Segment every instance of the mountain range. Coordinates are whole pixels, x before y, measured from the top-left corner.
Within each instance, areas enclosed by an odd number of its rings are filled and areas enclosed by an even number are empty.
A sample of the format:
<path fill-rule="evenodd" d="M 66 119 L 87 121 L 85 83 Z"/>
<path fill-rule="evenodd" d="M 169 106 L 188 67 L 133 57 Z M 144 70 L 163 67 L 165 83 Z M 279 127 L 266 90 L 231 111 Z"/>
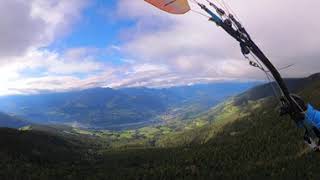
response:
<path fill-rule="evenodd" d="M 4 113 L 0 113 L 0 127 L 17 128 L 19 128 L 27 125 L 30 124 L 30 123 L 16 117 L 8 115 Z"/>
<path fill-rule="evenodd" d="M 154 125 L 133 130 L 112 131 L 104 130 L 92 130 L 56 125 L 32 125 L 17 129 L 0 128 L 0 175 L 1 179 L 113 179 L 320 179 L 318 164 L 320 157 L 303 143 L 303 129 L 297 128 L 295 123 L 288 117 L 280 117 L 278 110 L 279 101 L 270 90 L 270 84 L 263 84 L 250 89 L 194 115 L 179 128 L 173 128 L 168 124 Z M 316 74 L 309 77 L 289 80 L 292 84 L 291 90 L 316 107 L 320 107 L 320 74 Z"/>
<path fill-rule="evenodd" d="M 0 111 L 22 118 L 32 123 L 45 124 L 63 124 L 86 128 L 105 129 L 118 129 L 140 127 L 151 124 L 162 123 L 163 118 L 179 115 L 181 118 L 183 115 L 194 114 L 204 111 L 229 97 L 244 91 L 257 84 L 257 82 L 230 82 L 228 83 L 218 83 L 176 87 L 161 89 L 139 88 L 116 89 L 106 88 L 97 88 L 70 92 L 29 95 L 7 96 L 0 98 Z"/>

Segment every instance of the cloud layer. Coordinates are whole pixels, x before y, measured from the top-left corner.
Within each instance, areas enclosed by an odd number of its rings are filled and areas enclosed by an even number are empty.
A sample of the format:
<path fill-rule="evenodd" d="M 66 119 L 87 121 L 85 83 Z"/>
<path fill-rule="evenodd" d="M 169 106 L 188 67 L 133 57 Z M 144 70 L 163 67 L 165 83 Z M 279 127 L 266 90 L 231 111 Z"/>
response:
<path fill-rule="evenodd" d="M 203 19 L 198 14 L 192 13 L 182 16 L 174 16 L 163 13 L 152 7 L 142 1 L 137 2 L 133 2 L 129 0 L 121 0 L 119 4 L 119 12 L 126 18 L 133 18 L 138 20 L 135 36 L 133 40 L 124 45 L 126 51 L 140 61 L 157 62 L 161 62 L 182 73 L 205 74 L 209 77 L 227 77 L 240 78 L 257 77 L 262 78 L 261 73 L 251 68 L 247 68 L 240 64 L 245 64 L 239 50 L 238 44 L 219 28 Z M 283 72 L 286 76 L 302 76 L 319 71 L 320 65 L 319 58 L 320 37 L 316 35 L 320 30 L 320 23 L 314 20 L 314 17 L 320 17 L 320 12 L 316 9 L 320 4 L 320 2 L 313 0 L 306 2 L 286 0 L 280 2 L 275 0 L 263 0 L 259 1 L 249 0 L 245 2 L 241 1 L 230 0 L 229 3 L 241 18 L 242 21 L 257 42 L 275 64 L 279 67 L 285 66 L 289 64 L 295 64 L 294 67 Z M 159 22 L 156 29 L 153 24 Z M 192 8 L 200 11 L 196 6 Z"/>
<path fill-rule="evenodd" d="M 160 87 L 230 80 L 259 80 L 264 78 L 260 71 L 250 66 L 242 56 L 237 43 L 218 27 L 198 14 L 191 12 L 185 15 L 179 16 L 167 14 L 149 5 L 143 1 L 121 0 L 117 1 L 117 8 L 112 12 L 108 12 L 108 17 L 119 23 L 129 20 L 135 22 L 133 26 L 119 31 L 119 38 L 123 41 L 115 46 L 111 44 L 102 49 L 91 47 L 82 47 L 67 49 L 63 52 L 55 52 L 45 48 L 63 36 L 67 36 L 77 22 L 81 22 L 83 11 L 90 3 L 86 0 L 31 0 L 27 2 L 20 0 L 12 0 L 10 1 L 0 1 L 0 62 L 0 82 L 2 86 L 0 90 L 0 95 L 22 93 L 34 93 L 50 91 L 64 91 L 94 87 L 113 87 L 117 88 L 137 86 Z M 245 2 L 236 0 L 226 0 L 232 7 L 253 37 L 278 68 L 294 63 L 294 66 L 281 72 L 286 77 L 306 76 L 319 71 L 320 67 L 319 59 L 320 55 L 320 37 L 316 35 L 320 30 L 320 23 L 315 20 L 320 14 L 318 10 L 320 2 L 315 0 L 304 2 L 296 0 L 284 0 L 280 2 L 276 0 L 249 0 Z M 106 55 L 116 53 L 120 58 L 118 63 L 107 63 L 98 58 L 100 54 Z M 193 9 L 200 11 L 197 7 L 191 4 Z"/>
<path fill-rule="evenodd" d="M 54 41 L 57 38 L 67 32 L 72 25 L 81 15 L 81 11 L 85 6 L 87 2 L 84 0 L 64 0 L 60 1 L 54 0 L 31 0 L 27 1 L 19 0 L 11 0 L 9 1 L 0 1 L 0 32 L 1 36 L 0 47 L 0 60 L 3 61 L 6 57 L 17 56 L 21 56 L 27 51 L 33 48 L 34 49 L 48 45 Z"/>

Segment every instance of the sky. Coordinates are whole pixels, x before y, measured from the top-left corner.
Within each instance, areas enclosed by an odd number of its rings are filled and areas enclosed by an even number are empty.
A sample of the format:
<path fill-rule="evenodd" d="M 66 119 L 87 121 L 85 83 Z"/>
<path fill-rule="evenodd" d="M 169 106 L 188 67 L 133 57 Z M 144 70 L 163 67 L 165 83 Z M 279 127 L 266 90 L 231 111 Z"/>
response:
<path fill-rule="evenodd" d="M 150 87 L 163 87 L 225 81 L 241 81 L 264 80 L 264 75 L 256 68 L 251 67 L 241 54 L 237 43 L 223 31 L 204 17 L 194 12 L 190 12 L 184 15 L 173 15 L 165 13 L 140 0 L 0 0 L 0 95 L 23 94 L 31 94 L 35 93 L 69 91 L 97 87 L 107 87 L 116 88 L 145 86 Z M 290 68 L 280 71 L 284 77 L 303 77 L 320 71 L 320 35 L 320 22 L 316 20 L 320 15 L 318 9 L 320 2 L 316 0 L 301 1 L 295 0 L 225 0 L 241 21 L 256 42 L 278 68 L 293 64 Z M 202 11 L 195 6 L 191 3 L 192 10 Z"/>

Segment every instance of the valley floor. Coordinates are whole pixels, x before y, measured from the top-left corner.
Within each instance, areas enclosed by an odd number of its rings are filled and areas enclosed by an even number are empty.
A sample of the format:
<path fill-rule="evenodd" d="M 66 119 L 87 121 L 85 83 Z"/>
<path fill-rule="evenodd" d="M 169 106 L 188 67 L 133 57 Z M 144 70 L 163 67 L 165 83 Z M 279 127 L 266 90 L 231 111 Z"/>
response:
<path fill-rule="evenodd" d="M 214 125 L 194 130 L 179 136 L 180 138 L 174 140 L 179 141 L 190 142 L 178 147 L 166 148 L 136 148 L 107 150 L 93 149 L 94 146 L 86 147 L 76 143 L 71 144 L 60 139 L 35 132 L 22 132 L 27 134 L 14 141 L 20 143 L 21 147 L 15 147 L 20 144 L 12 144 L 8 148 L 18 149 L 19 152 L 12 153 L 9 149 L 4 156 L 5 148 L 1 145 L 0 179 L 128 179 L 253 179 L 320 179 L 320 169 L 319 164 L 320 154 L 309 152 L 301 140 L 303 132 L 298 131 L 290 120 L 277 118 L 275 110 L 265 113 L 263 108 L 259 108 L 256 112 L 248 116 L 233 121 L 224 125 L 223 130 L 218 132 L 203 143 L 198 143 L 205 139 L 203 134 L 209 134 L 216 130 Z M 37 138 L 37 144 L 22 147 L 28 139 L 23 139 L 28 136 Z M 262 119 L 261 114 L 265 114 Z"/>
<path fill-rule="evenodd" d="M 227 102 L 196 118 L 194 122 L 208 122 L 208 124 L 176 133 L 172 133 L 157 139 L 147 139 L 149 146 L 137 141 L 137 145 L 113 147 L 103 142 L 99 136 L 85 132 L 88 136 L 79 136 L 51 133 L 49 128 L 46 132 L 42 131 L 23 129 L 25 130 L 0 129 L 0 179 L 28 179 L 32 180 L 37 179 L 104 179 L 108 180 L 115 179 L 143 179 L 147 180 L 156 179 L 268 179 L 320 179 L 320 153 L 311 152 L 303 141 L 303 130 L 297 129 L 295 124 L 289 118 L 280 118 L 278 114 L 277 103 L 274 98 L 264 98 L 256 101 L 242 101 L 236 100 Z M 303 89 L 300 94 L 305 100 L 320 108 L 320 80 Z M 125 138 L 135 138 L 136 134 L 121 134 Z M 144 132 L 148 138 L 152 129 Z M 167 133 L 167 128 L 161 130 Z"/>

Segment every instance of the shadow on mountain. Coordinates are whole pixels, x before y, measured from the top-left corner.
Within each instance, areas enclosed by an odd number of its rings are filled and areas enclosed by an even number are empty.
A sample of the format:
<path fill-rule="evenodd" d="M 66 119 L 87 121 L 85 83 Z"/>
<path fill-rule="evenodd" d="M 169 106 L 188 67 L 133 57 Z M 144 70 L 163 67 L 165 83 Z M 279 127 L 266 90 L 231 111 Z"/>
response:
<path fill-rule="evenodd" d="M 297 129 L 293 121 L 288 118 L 280 118 L 278 114 L 278 103 L 275 98 L 270 97 L 257 100 L 247 100 L 245 104 L 238 105 L 234 98 L 198 117 L 211 122 L 206 126 L 175 134 L 170 134 L 170 137 L 164 138 L 158 142 L 161 147 L 147 148 L 112 149 L 102 148 L 90 148 L 87 143 L 76 143 L 61 136 L 52 135 L 41 132 L 28 132 L 6 129 L 0 129 L 0 156 L 2 160 L 0 164 L 0 179 L 144 179 L 148 180 L 153 179 L 320 179 L 319 164 L 320 154 L 311 152 L 303 142 L 303 130 Z M 320 103 L 320 82 L 318 77 L 298 92 L 305 100 L 319 107 Z"/>

